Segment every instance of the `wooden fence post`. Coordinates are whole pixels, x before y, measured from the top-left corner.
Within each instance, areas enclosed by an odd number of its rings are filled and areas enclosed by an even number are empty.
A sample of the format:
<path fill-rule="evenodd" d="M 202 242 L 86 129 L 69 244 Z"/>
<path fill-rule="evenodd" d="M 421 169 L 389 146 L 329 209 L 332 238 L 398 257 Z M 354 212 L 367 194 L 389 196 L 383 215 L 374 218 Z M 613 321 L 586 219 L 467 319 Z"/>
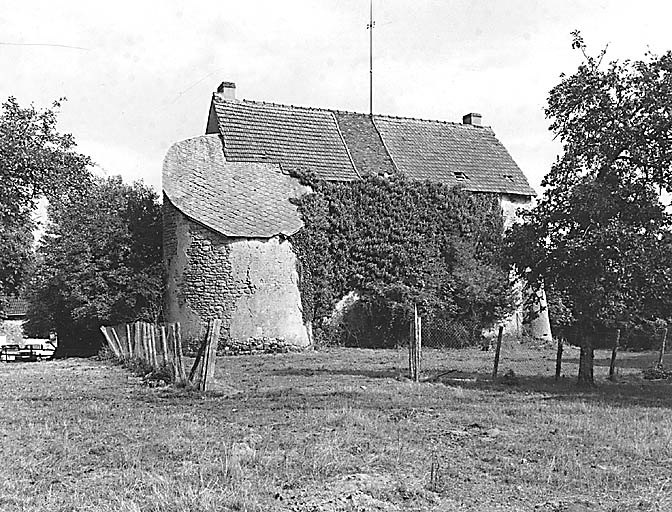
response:
<path fill-rule="evenodd" d="M 149 335 L 149 324 L 143 321 L 142 323 L 143 337 L 143 345 L 145 352 L 145 358 L 144 356 L 145 363 L 150 365 L 150 367 L 152 363 L 151 358 L 151 351 Z"/>
<path fill-rule="evenodd" d="M 621 331 L 620 329 L 617 329 L 612 351 L 610 366 L 609 371 L 609 379 L 612 380 L 614 379 L 615 371 L 615 365 L 620 341 Z"/>
<path fill-rule="evenodd" d="M 181 331 L 180 324 L 179 322 L 175 324 L 175 356 L 176 364 L 177 368 L 178 382 L 184 383 L 187 379 L 185 370 L 184 366 L 182 346 Z"/>
<path fill-rule="evenodd" d="M 416 382 L 420 382 L 419 381 L 421 377 L 422 367 L 422 317 L 418 315 L 417 318 L 416 344 L 417 354 L 417 365 L 416 363 L 417 371 L 417 375 Z"/>
<path fill-rule="evenodd" d="M 413 379 L 414 375 L 414 351 L 415 329 L 415 318 L 413 321 L 409 323 L 409 352 L 408 356 L 409 360 L 409 378 Z"/>
<path fill-rule="evenodd" d="M 201 368 L 201 376 L 199 384 L 199 389 L 204 392 L 212 389 L 216 356 L 216 352 L 218 344 L 221 325 L 221 319 L 214 319 L 209 322 L 208 334 L 206 338 L 205 349 L 203 355 L 203 362 Z"/>
<path fill-rule="evenodd" d="M 663 366 L 664 356 L 665 356 L 666 344 L 666 340 L 668 332 L 668 328 L 666 327 L 663 331 L 663 333 L 660 350 L 657 366 Z"/>
<path fill-rule="evenodd" d="M 499 327 L 494 363 L 492 375 L 492 380 L 495 380 L 497 378 L 499 362 L 500 358 L 501 347 L 503 334 L 503 326 Z"/>
<path fill-rule="evenodd" d="M 555 380 L 559 380 L 561 375 L 562 359 L 563 351 L 564 347 L 563 346 L 563 338 L 558 336 L 558 342 L 556 358 L 555 376 Z"/>
<path fill-rule="evenodd" d="M 146 359 L 148 364 L 153 367 L 153 356 L 152 349 L 151 330 L 151 326 L 148 322 L 143 322 L 145 331 L 145 345 L 147 349 L 147 355 Z"/>
<path fill-rule="evenodd" d="M 142 361 L 146 361 L 147 357 L 147 350 L 145 336 L 145 329 L 144 322 L 138 322 L 139 328 L 139 344 L 140 348 L 139 353 L 139 357 Z"/>
<path fill-rule="evenodd" d="M 414 306 L 413 341 L 413 352 L 412 350 L 413 366 L 412 379 L 415 383 L 419 381 L 419 376 L 420 370 L 418 366 L 419 361 L 418 354 L 418 319 L 417 306 Z"/>
<path fill-rule="evenodd" d="M 160 337 L 160 329 L 156 324 L 152 324 L 153 333 L 155 350 L 155 355 L 156 359 L 155 363 L 157 368 L 161 367 L 161 362 L 163 359 L 162 349 L 162 345 Z"/>
<path fill-rule="evenodd" d="M 164 326 L 159 324 L 157 327 L 157 343 L 160 347 L 161 355 L 161 365 L 165 367 L 168 362 L 167 349 L 165 335 L 165 331 Z"/>
<path fill-rule="evenodd" d="M 150 330 L 150 326 L 148 322 L 143 322 L 144 334 L 144 338 L 146 353 L 145 361 L 151 366 L 152 366 L 151 338 Z"/>
<path fill-rule="evenodd" d="M 151 364 L 154 368 L 158 368 L 158 362 L 156 341 L 157 341 L 155 325 L 153 323 L 149 323 L 148 326 L 150 346 L 151 358 Z"/>
<path fill-rule="evenodd" d="M 111 327 L 110 330 L 112 335 L 119 350 L 121 358 L 126 359 L 128 358 L 125 348 L 125 344 L 122 343 L 114 327 Z"/>
<path fill-rule="evenodd" d="M 159 351 L 157 343 L 158 340 L 156 326 L 154 323 L 150 323 L 150 336 L 152 349 L 153 361 L 153 366 L 158 369 L 159 367 Z"/>
<path fill-rule="evenodd" d="M 133 358 L 134 357 L 134 353 L 132 341 L 132 331 L 131 324 L 126 324 L 126 335 L 127 339 L 126 340 L 128 347 L 129 358 Z"/>
<path fill-rule="evenodd" d="M 197 373 L 199 373 L 199 379 L 203 370 L 201 368 L 204 357 L 204 354 L 207 349 L 208 339 L 210 335 L 210 324 L 209 322 L 206 332 L 205 336 L 203 340 L 200 344 L 194 362 L 190 371 L 188 375 L 188 380 L 193 383 Z"/>
<path fill-rule="evenodd" d="M 140 359 L 142 355 L 142 344 L 140 341 L 141 337 L 140 336 L 140 322 L 133 322 L 133 350 L 135 354 L 136 359 Z"/>
<path fill-rule="evenodd" d="M 163 358 L 163 365 L 170 365 L 170 358 L 168 350 L 167 335 L 165 325 L 160 325 L 160 335 L 162 348 Z"/>
<path fill-rule="evenodd" d="M 176 350 L 175 329 L 175 324 L 168 324 L 167 333 L 167 341 L 168 349 L 170 353 L 170 359 L 169 361 L 173 382 L 177 382 L 178 377 L 177 362 Z"/>
<path fill-rule="evenodd" d="M 107 331 L 106 327 L 102 326 L 101 325 L 100 330 L 107 342 L 110 348 L 113 352 L 115 356 L 115 357 L 120 358 L 121 355 L 119 351 L 111 337 L 109 335 Z"/>
<path fill-rule="evenodd" d="M 141 322 L 134 322 L 134 336 L 135 356 L 139 359 L 143 358 L 142 335 L 142 331 Z"/>
<path fill-rule="evenodd" d="M 422 339 L 422 319 L 418 314 L 417 305 L 414 305 L 414 316 L 410 334 L 409 347 L 409 370 L 411 381 L 419 382 L 421 374 L 421 361 Z"/>

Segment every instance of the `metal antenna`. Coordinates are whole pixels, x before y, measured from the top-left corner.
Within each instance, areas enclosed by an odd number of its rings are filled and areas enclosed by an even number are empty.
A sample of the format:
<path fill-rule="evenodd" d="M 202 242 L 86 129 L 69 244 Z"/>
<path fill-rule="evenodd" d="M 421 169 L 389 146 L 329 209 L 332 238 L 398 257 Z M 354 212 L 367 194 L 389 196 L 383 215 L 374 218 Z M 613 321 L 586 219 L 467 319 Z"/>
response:
<path fill-rule="evenodd" d="M 373 114 L 373 64 L 373 29 L 375 26 L 375 22 L 373 19 L 373 8 L 372 6 L 373 0 L 370 0 L 370 21 L 368 25 L 367 23 L 367 28 L 370 32 L 370 96 L 370 116 L 374 115 Z"/>

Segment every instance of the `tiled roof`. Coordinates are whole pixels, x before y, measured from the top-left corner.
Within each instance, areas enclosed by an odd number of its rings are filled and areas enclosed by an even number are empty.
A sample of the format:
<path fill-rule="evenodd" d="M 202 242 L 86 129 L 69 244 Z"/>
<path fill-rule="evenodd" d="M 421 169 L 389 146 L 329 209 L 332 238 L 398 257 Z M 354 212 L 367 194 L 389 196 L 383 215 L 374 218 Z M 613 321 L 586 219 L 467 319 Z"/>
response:
<path fill-rule="evenodd" d="M 311 170 L 324 179 L 339 181 L 355 180 L 359 178 L 351 160 L 333 115 L 330 111 L 248 101 L 227 100 L 216 94 L 212 98 L 224 143 L 225 153 L 227 161 L 263 161 L 281 164 L 284 171 L 301 170 Z"/>
<path fill-rule="evenodd" d="M 363 114 L 229 99 L 214 94 L 207 132 L 220 132 L 178 142 L 171 147 L 164 161 L 164 189 L 170 201 L 187 216 L 225 235 L 235 237 L 270 237 L 278 234 L 293 235 L 302 225 L 296 208 L 288 199 L 300 195 L 304 190 L 287 172 L 294 170 L 311 170 L 324 180 L 353 181 L 364 175 L 400 172 L 414 179 L 425 179 L 463 187 L 468 190 L 531 196 L 535 194 L 520 169 L 489 127 L 437 121 Z"/>
<path fill-rule="evenodd" d="M 371 175 L 392 174 L 395 170 L 394 165 L 370 116 L 358 113 L 344 112 L 333 112 L 338 124 L 342 135 L 357 169 L 361 175 Z"/>
<path fill-rule="evenodd" d="M 267 238 L 279 234 L 292 235 L 303 226 L 295 205 L 289 202 L 290 197 L 298 197 L 304 190 L 297 180 L 283 173 L 277 164 L 225 161 L 221 139 L 218 135 L 205 135 L 176 143 L 170 148 L 164 160 L 163 173 L 163 188 L 170 201 L 187 216 L 216 231 L 231 237 L 258 237 Z"/>
<path fill-rule="evenodd" d="M 535 195 L 526 178 L 508 152 L 489 127 L 436 121 L 382 116 L 374 116 L 374 122 L 391 157 L 398 169 L 408 177 L 437 181 L 451 185 L 459 185 L 468 190 L 480 192 L 491 192 L 530 195 Z"/>
<path fill-rule="evenodd" d="M 22 317 L 26 315 L 28 308 L 28 302 L 23 299 L 15 297 L 1 297 L 2 301 L 7 305 L 4 309 L 4 314 L 8 317 Z"/>
<path fill-rule="evenodd" d="M 224 144 L 227 161 L 248 161 L 281 163 L 283 170 L 310 169 L 325 180 L 352 180 L 366 174 L 399 171 L 412 178 L 433 180 L 452 185 L 460 185 L 470 191 L 516 194 L 531 196 L 535 194 L 521 170 L 489 127 L 439 121 L 376 115 L 372 118 L 365 114 L 223 98 L 218 94 L 214 94 L 212 103 Z"/>

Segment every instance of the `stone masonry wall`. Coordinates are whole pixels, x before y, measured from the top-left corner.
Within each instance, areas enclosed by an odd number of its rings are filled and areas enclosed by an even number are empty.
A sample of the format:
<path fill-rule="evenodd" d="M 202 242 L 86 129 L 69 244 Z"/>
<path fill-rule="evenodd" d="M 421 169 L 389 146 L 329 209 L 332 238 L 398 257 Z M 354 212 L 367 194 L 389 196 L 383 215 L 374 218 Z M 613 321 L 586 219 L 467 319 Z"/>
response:
<path fill-rule="evenodd" d="M 246 239 L 226 237 L 187 218 L 164 197 L 164 259 L 166 271 L 166 321 L 172 322 L 180 321 L 185 344 L 195 347 L 205 335 L 208 320 L 218 318 L 222 320 L 220 344 L 226 346 L 229 340 L 237 343 L 254 337 L 263 336 L 286 339 L 290 344 L 304 346 L 309 344 L 307 330 L 302 322 L 296 270 L 296 260 L 288 242 L 277 239 Z"/>
<path fill-rule="evenodd" d="M 165 312 L 167 322 L 180 322 L 185 346 L 196 346 L 205 335 L 208 319 L 222 318 L 221 340 L 227 339 L 231 315 L 235 303 L 236 291 L 231 289 L 232 272 L 228 257 L 229 251 L 227 238 L 187 218 L 164 196 L 164 264 L 166 271 L 166 297 Z"/>
<path fill-rule="evenodd" d="M 197 224 L 190 221 L 189 228 L 191 240 L 187 250 L 188 264 L 184 271 L 180 289 L 179 298 L 201 321 L 197 334 L 192 328 L 191 337 L 196 336 L 198 340 L 202 339 L 207 328 L 207 320 L 217 318 L 222 320 L 221 340 L 227 339 L 233 310 L 238 294 L 246 292 L 231 285 L 234 281 L 229 256 L 230 250 L 227 238 Z"/>
<path fill-rule="evenodd" d="M 180 213 L 172 204 L 164 192 L 163 197 L 163 209 L 162 213 L 163 233 L 163 249 L 164 263 L 167 258 L 174 258 L 177 253 L 177 224 Z"/>

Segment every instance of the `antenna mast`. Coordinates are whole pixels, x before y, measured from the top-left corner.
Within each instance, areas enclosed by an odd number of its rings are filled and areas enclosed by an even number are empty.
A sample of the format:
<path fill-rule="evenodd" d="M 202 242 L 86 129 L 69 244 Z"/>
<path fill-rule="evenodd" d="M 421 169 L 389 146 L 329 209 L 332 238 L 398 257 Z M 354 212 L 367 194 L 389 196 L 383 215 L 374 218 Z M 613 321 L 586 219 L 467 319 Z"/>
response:
<path fill-rule="evenodd" d="M 369 100 L 370 112 L 370 116 L 374 115 L 373 114 L 373 69 L 372 71 L 373 63 L 373 29 L 375 25 L 373 18 L 373 8 L 372 6 L 373 0 L 370 0 L 370 21 L 368 25 L 367 23 L 367 28 L 370 32 L 370 63 L 370 81 L 370 96 Z"/>

